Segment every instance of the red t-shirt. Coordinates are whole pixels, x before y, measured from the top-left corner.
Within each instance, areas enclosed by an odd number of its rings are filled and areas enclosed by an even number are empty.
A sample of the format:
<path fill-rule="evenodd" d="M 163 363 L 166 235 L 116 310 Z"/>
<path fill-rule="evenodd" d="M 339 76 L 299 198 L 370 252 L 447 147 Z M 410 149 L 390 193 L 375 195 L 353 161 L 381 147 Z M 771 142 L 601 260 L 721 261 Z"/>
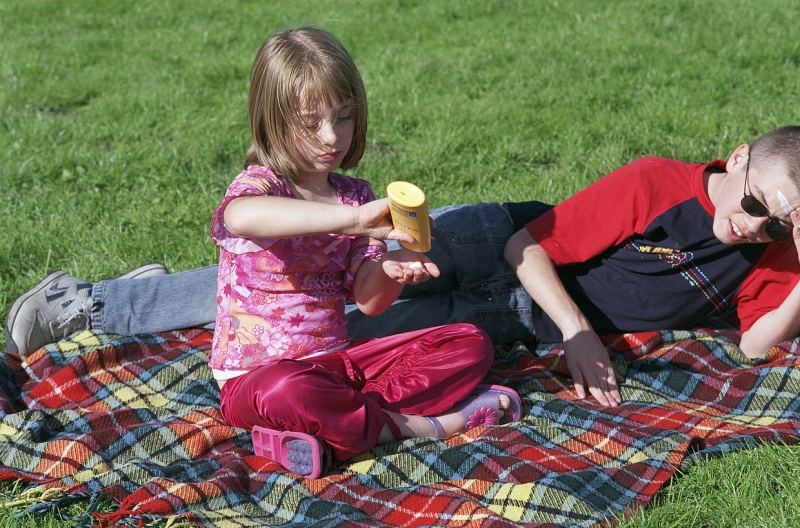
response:
<path fill-rule="evenodd" d="M 724 171 L 724 161 L 701 164 L 654 157 L 645 157 L 614 171 L 526 225 L 531 236 L 543 247 L 555 264 L 567 290 L 600 334 L 650 330 L 693 328 L 710 316 L 724 314 L 735 305 L 743 331 L 749 329 L 758 318 L 779 306 L 800 278 L 800 266 L 794 243 L 783 243 L 725 245 L 713 235 L 714 207 L 703 187 L 704 170 Z M 544 341 L 561 341 L 561 333 L 545 313 L 534 322 L 538 339 Z"/>

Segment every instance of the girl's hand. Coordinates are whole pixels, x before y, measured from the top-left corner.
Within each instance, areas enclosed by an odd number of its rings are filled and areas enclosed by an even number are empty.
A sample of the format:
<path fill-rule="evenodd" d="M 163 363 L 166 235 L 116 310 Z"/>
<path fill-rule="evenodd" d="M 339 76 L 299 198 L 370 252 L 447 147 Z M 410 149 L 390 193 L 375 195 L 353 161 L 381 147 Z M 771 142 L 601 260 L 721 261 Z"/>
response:
<path fill-rule="evenodd" d="M 356 228 L 357 234 L 365 235 L 380 240 L 394 240 L 405 241 L 409 243 L 414 243 L 415 241 L 411 235 L 402 231 L 394 229 L 390 212 L 388 199 L 384 198 L 367 203 L 358 207 L 357 224 Z"/>
<path fill-rule="evenodd" d="M 381 259 L 381 265 L 384 272 L 391 279 L 401 284 L 417 284 L 428 280 L 432 276 L 437 278 L 440 274 L 438 267 L 429 259 L 424 254 L 403 248 L 396 250 L 386 252 Z"/>

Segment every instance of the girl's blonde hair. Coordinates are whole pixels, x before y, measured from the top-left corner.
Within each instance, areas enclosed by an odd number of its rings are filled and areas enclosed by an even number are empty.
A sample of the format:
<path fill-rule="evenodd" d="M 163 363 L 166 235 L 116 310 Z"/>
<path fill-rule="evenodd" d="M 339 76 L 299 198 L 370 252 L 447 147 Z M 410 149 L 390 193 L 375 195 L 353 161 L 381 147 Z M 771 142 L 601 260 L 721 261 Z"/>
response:
<path fill-rule="evenodd" d="M 339 41 L 329 33 L 315 28 L 299 28 L 275 33 L 268 37 L 259 49 L 252 69 L 248 105 L 248 115 L 251 127 L 252 144 L 248 151 L 245 167 L 252 164 L 268 166 L 275 172 L 291 180 L 298 180 L 301 170 L 308 169 L 307 162 L 299 156 L 296 142 L 306 131 L 299 116 L 300 110 L 320 104 L 333 108 L 343 103 L 352 103 L 352 116 L 354 123 L 354 133 L 350 148 L 344 157 L 340 168 L 349 169 L 357 164 L 364 152 L 367 126 L 367 101 L 362 79 L 350 55 Z"/>

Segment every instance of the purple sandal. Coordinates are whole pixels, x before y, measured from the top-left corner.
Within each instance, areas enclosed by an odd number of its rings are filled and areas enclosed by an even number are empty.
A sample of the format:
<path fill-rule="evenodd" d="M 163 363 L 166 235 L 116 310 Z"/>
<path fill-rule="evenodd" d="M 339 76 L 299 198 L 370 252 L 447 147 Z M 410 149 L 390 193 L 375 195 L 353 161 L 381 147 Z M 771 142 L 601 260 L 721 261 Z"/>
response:
<path fill-rule="evenodd" d="M 480 426 L 498 425 L 521 420 L 522 407 L 521 400 L 517 392 L 512 389 L 499 385 L 479 384 L 469 396 L 453 407 L 462 417 L 465 424 L 465 430 Z M 426 416 L 434 428 L 437 440 L 445 437 L 443 427 L 437 418 Z M 497 397 L 503 393 L 510 399 L 510 405 L 508 409 L 503 409 L 503 417 L 498 420 L 499 401 Z"/>
<path fill-rule="evenodd" d="M 280 464 L 286 469 L 299 476 L 310 479 L 322 477 L 330 469 L 331 457 L 328 444 L 309 434 L 287 431 L 281 431 L 255 426 L 252 430 L 252 440 L 255 454 L 266 457 Z"/>

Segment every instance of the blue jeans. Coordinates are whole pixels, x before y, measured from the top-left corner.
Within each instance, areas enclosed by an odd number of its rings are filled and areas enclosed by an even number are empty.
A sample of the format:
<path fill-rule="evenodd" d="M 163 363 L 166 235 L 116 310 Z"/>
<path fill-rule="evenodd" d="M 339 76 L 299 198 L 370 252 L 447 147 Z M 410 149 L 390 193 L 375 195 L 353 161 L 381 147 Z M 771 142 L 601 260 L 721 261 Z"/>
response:
<path fill-rule="evenodd" d="M 97 282 L 93 288 L 92 328 L 125 335 L 139 333 L 153 333 L 195 327 L 214 328 L 216 313 L 217 265 L 177 273 L 138 279 L 114 279 Z"/>
<path fill-rule="evenodd" d="M 506 206 L 495 203 L 482 203 L 475 205 L 459 205 L 443 207 L 431 211 L 434 222 L 432 250 L 425 254 L 440 268 L 441 276 L 416 286 L 406 286 L 398 300 L 382 314 L 370 317 L 363 314 L 352 303 L 346 306 L 349 334 L 355 340 L 389 335 L 448 323 L 463 322 L 472 323 L 487 332 L 495 345 L 510 344 L 517 340 L 528 341 L 535 337 L 532 328 L 532 315 L 540 310 L 520 284 L 515 274 L 503 257 L 504 245 L 517 228 Z M 216 315 L 216 265 L 183 272 L 142 279 L 100 281 L 93 289 L 94 305 L 92 323 L 94 328 L 122 334 L 159 332 L 191 327 L 213 328 Z M 388 241 L 389 249 L 400 247 L 396 241 Z"/>

